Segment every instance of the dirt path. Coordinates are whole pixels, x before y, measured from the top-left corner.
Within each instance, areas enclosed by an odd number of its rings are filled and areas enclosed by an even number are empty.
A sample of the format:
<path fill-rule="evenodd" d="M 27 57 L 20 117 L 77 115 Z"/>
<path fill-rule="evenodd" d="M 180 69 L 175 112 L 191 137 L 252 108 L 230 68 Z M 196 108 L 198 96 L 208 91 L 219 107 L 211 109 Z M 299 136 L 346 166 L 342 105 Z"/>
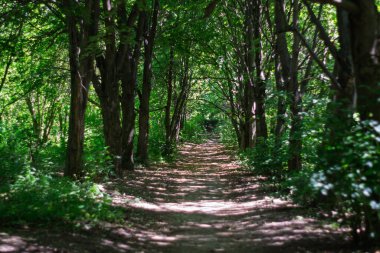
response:
<path fill-rule="evenodd" d="M 351 252 L 347 238 L 347 232 L 333 228 L 326 222 L 312 218 L 309 211 L 299 208 L 289 202 L 270 197 L 268 192 L 260 185 L 260 179 L 245 175 L 228 150 L 213 140 L 203 144 L 185 144 L 180 151 L 180 158 L 175 164 L 154 166 L 149 169 L 139 169 L 125 182 L 114 182 L 105 186 L 113 196 L 114 204 L 126 208 L 127 225 L 119 226 L 107 224 L 99 228 L 73 232 L 67 231 L 41 230 L 37 232 L 19 231 L 17 235 L 6 233 L 0 234 L 0 252 L 8 246 L 9 252 L 21 251 L 32 252 L 192 252 Z"/>

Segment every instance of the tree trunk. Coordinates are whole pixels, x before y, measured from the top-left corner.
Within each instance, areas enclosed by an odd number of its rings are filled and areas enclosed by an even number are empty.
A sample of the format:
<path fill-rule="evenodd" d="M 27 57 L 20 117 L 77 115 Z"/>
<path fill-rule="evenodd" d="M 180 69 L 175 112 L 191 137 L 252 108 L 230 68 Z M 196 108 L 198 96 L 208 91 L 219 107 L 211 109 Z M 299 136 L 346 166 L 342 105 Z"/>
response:
<path fill-rule="evenodd" d="M 357 88 L 357 99 L 358 111 L 362 120 L 368 120 L 373 119 L 380 122 L 380 49 L 380 16 L 377 10 L 376 1 L 372 0 L 363 0 L 361 1 L 355 1 L 359 9 L 360 15 L 350 15 L 350 29 L 352 52 L 352 58 L 353 58 Z"/>
<path fill-rule="evenodd" d="M 150 97 L 152 86 L 151 82 L 152 76 L 152 63 L 154 43 L 156 34 L 158 17 L 159 7 L 159 0 L 154 0 L 154 8 L 151 20 L 152 20 L 151 28 L 148 28 L 148 22 L 145 23 L 146 31 L 144 43 L 144 62 L 143 79 L 142 88 L 139 111 L 139 133 L 137 151 L 137 156 L 138 160 L 144 164 L 147 164 L 148 160 L 148 150 L 149 128 L 149 105 Z"/>
<path fill-rule="evenodd" d="M 76 17 L 73 10 L 76 8 L 76 2 L 72 0 L 64 0 L 63 5 L 67 13 L 66 15 L 67 27 L 69 35 L 69 49 L 70 67 L 71 87 L 70 85 L 71 95 L 68 139 L 67 148 L 67 161 L 64 175 L 73 178 L 78 178 L 82 176 L 82 159 L 84 139 L 84 132 L 85 124 L 84 119 L 88 96 L 88 90 L 92 75 L 94 57 L 87 52 L 90 43 L 89 38 L 96 34 L 98 25 L 99 7 L 99 1 L 91 0 L 86 0 L 85 5 L 85 9 L 90 13 L 90 20 L 84 20 L 82 24 L 83 28 L 78 31 Z"/>
<path fill-rule="evenodd" d="M 289 137 L 289 150 L 288 171 L 298 171 L 302 168 L 301 155 L 302 148 L 301 117 L 301 109 L 302 103 L 301 99 L 300 88 L 298 78 L 298 64 L 300 45 L 300 39 L 298 35 L 294 34 L 293 39 L 291 66 L 290 79 L 290 89 L 289 93 L 290 99 L 291 125 Z M 299 4 L 298 0 L 293 1 L 293 26 L 298 29 L 299 8 Z"/>
<path fill-rule="evenodd" d="M 287 22 L 285 11 L 285 7 L 284 0 L 275 1 L 275 19 L 276 41 L 275 49 L 276 53 L 276 63 L 275 67 L 276 83 L 276 87 L 278 94 L 277 109 L 277 113 L 275 129 L 275 142 L 276 150 L 280 150 L 281 146 L 281 140 L 285 127 L 286 99 L 290 81 L 290 68 L 291 64 L 290 55 L 287 44 L 286 34 Z"/>
<path fill-rule="evenodd" d="M 255 57 L 254 52 L 254 43 L 255 39 L 254 34 L 254 30 L 253 15 L 255 7 L 253 1 L 247 0 L 245 8 L 245 22 L 244 27 L 245 31 L 244 38 L 244 55 L 242 56 L 243 60 L 241 60 L 241 71 L 243 74 L 244 80 L 243 97 L 243 101 L 242 105 L 243 109 L 243 121 L 240 128 L 241 132 L 241 149 L 244 150 L 248 148 L 253 148 L 256 136 L 256 122 L 254 118 L 255 107 L 254 94 L 254 66 L 254 61 Z"/>
<path fill-rule="evenodd" d="M 137 77 L 138 65 L 140 56 L 142 39 L 144 24 L 146 20 L 146 15 L 145 11 L 141 11 L 139 17 L 137 28 L 136 36 L 136 40 L 134 50 L 128 50 L 122 81 L 122 112 L 123 116 L 122 125 L 122 169 L 125 170 L 130 171 L 134 170 L 134 146 L 133 139 L 134 141 L 135 123 L 135 89 L 137 82 Z M 121 172 L 120 176 L 123 176 Z"/>
<path fill-rule="evenodd" d="M 255 5 L 253 11 L 253 25 L 254 41 L 253 46 L 255 54 L 255 68 L 256 72 L 254 93 L 255 109 L 254 113 L 256 130 L 256 142 L 257 138 L 261 138 L 265 139 L 268 137 L 268 133 L 266 121 L 265 108 L 266 88 L 266 84 L 262 64 L 262 48 L 260 27 L 262 27 L 261 21 L 262 13 L 262 5 L 261 0 L 255 0 Z"/>
<path fill-rule="evenodd" d="M 337 80 L 340 86 L 335 88 L 333 92 L 332 102 L 328 106 L 328 110 L 333 112 L 328 119 L 327 126 L 329 133 L 329 143 L 332 145 L 336 145 L 342 141 L 342 139 L 350 129 L 353 123 L 353 119 L 352 117 L 355 110 L 356 100 L 356 82 L 354 74 L 354 69 L 352 56 L 349 13 L 347 11 L 338 9 L 337 14 L 339 34 L 339 41 L 340 45 L 339 56 L 341 57 L 341 61 L 336 61 L 337 76 Z M 341 66 L 340 62 L 344 62 L 345 66 Z M 341 156 L 336 154 L 333 159 Z"/>
<path fill-rule="evenodd" d="M 120 107 L 119 96 L 118 91 L 115 90 L 111 92 L 117 96 L 107 96 L 106 98 L 100 99 L 102 117 L 103 121 L 103 131 L 104 135 L 105 143 L 112 158 L 114 167 L 114 171 L 116 172 L 120 171 L 121 161 L 121 152 L 122 148 L 121 143 L 121 126 L 120 111 L 121 111 Z"/>
<path fill-rule="evenodd" d="M 116 174 L 121 175 L 122 137 L 121 112 L 120 89 L 120 81 L 122 69 L 126 61 L 126 54 L 127 44 L 125 43 L 131 36 L 131 31 L 139 14 L 136 2 L 134 5 L 127 19 L 126 2 L 120 0 L 114 8 L 111 0 L 104 0 L 103 5 L 105 29 L 104 43 L 105 45 L 105 54 L 96 56 L 96 64 L 100 74 L 100 78 L 94 75 L 93 82 L 95 90 L 99 98 L 102 115 L 105 144 L 112 159 L 114 166 L 114 170 Z M 120 46 L 117 48 L 117 31 L 119 32 L 120 38 Z M 115 16 L 117 14 L 118 26 L 115 23 Z"/>
<path fill-rule="evenodd" d="M 170 132 L 171 118 L 171 109 L 172 103 L 173 89 L 174 69 L 174 48 L 172 47 L 171 46 L 170 51 L 169 62 L 167 90 L 167 98 L 165 110 L 165 153 L 168 154 L 171 152 Z"/>
<path fill-rule="evenodd" d="M 181 121 L 185 112 L 186 103 L 187 101 L 191 86 L 191 78 L 189 72 L 189 56 L 185 56 L 187 57 L 183 60 L 182 67 L 183 67 L 182 71 L 182 75 L 180 81 L 180 91 L 177 98 L 175 100 L 174 106 L 173 113 L 169 121 L 170 122 L 169 127 L 167 130 L 166 141 L 166 148 L 165 152 L 169 155 L 172 151 L 173 145 L 175 145 L 178 140 L 181 127 Z M 172 86 L 168 85 L 170 89 L 174 88 Z"/>

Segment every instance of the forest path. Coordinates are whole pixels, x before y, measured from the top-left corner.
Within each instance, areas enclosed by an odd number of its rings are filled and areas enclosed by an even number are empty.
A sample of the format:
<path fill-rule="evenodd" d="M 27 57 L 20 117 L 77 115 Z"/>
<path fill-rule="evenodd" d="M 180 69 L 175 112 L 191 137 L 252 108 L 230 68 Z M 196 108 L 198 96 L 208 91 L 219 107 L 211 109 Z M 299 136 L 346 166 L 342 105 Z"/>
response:
<path fill-rule="evenodd" d="M 137 251 L 146 252 L 281 252 L 327 251 L 336 252 L 347 247 L 347 241 L 343 237 L 348 235 L 340 230 L 335 229 L 326 223 L 310 217 L 310 210 L 301 209 L 290 202 L 270 197 L 270 189 L 266 189 L 261 183 L 262 179 L 250 176 L 242 169 L 234 158 L 233 152 L 229 151 L 215 140 L 211 139 L 202 144 L 194 144 L 186 143 L 180 149 L 179 159 L 173 164 L 169 166 L 154 166 L 149 169 L 137 170 L 133 179 L 128 180 L 127 184 L 115 196 L 115 203 L 129 208 L 128 219 L 131 224 L 130 235 L 137 240 L 130 245 L 126 240 L 125 245 Z"/>
<path fill-rule="evenodd" d="M 10 251 L 0 251 L 1 252 L 176 252 L 256 252 L 351 252 L 347 239 L 347 232 L 333 228 L 326 222 L 311 217 L 310 210 L 302 209 L 287 201 L 270 197 L 271 190 L 261 184 L 262 179 L 251 176 L 241 169 L 234 158 L 233 153 L 214 140 L 210 140 L 202 144 L 184 144 L 180 149 L 180 156 L 176 163 L 155 165 L 148 168 L 141 168 L 129 175 L 126 180 L 110 183 L 105 186 L 113 198 L 114 204 L 126 209 L 126 224 L 122 225 L 104 224 L 99 227 L 75 231 L 65 231 L 59 228 L 18 231 L 17 235 L 0 234 L 0 244 L 7 246 Z"/>

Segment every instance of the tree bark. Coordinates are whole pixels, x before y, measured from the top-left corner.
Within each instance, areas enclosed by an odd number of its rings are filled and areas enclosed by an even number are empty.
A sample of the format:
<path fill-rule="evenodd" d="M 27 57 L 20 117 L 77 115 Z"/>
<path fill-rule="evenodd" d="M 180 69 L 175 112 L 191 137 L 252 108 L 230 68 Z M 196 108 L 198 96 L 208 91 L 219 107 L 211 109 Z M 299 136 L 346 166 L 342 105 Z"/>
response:
<path fill-rule="evenodd" d="M 152 86 L 152 62 L 154 45 L 157 27 L 158 16 L 159 10 L 159 0 L 154 0 L 154 7 L 151 20 L 151 26 L 152 27 L 148 28 L 148 22 L 145 23 L 146 30 L 144 44 L 144 62 L 143 79 L 142 88 L 139 111 L 139 131 L 137 151 L 137 158 L 142 164 L 147 164 L 148 160 L 148 151 L 149 129 L 149 105 L 150 97 Z"/>
<path fill-rule="evenodd" d="M 174 49 L 172 46 L 170 49 L 169 61 L 169 65 L 167 83 L 167 98 L 165 110 L 165 153 L 169 154 L 171 152 L 170 133 L 171 112 L 172 102 L 173 91 L 174 71 Z"/>
<path fill-rule="evenodd" d="M 260 27 L 262 27 L 261 19 L 262 15 L 262 4 L 261 0 L 255 0 L 255 5 L 253 11 L 254 42 L 253 44 L 255 55 L 255 66 L 256 74 L 254 86 L 254 95 L 255 109 L 254 113 L 256 129 L 256 143 L 259 138 L 267 139 L 268 135 L 268 131 L 267 128 L 265 110 L 266 88 L 266 84 L 264 75 L 263 71 L 262 60 L 262 45 Z"/>
<path fill-rule="evenodd" d="M 105 143 L 112 158 L 115 172 L 120 171 L 121 145 L 121 127 L 120 112 L 119 85 L 117 73 L 117 65 L 116 58 L 117 54 L 116 43 L 116 28 L 113 20 L 114 18 L 113 13 L 114 9 L 110 0 L 103 0 L 103 9 L 105 13 L 105 27 L 106 35 L 104 36 L 105 50 L 105 55 L 96 57 L 96 62 L 100 73 L 101 81 L 96 77 L 93 78 L 93 82 L 95 90 L 99 98 L 103 122 L 103 130 Z"/>
<path fill-rule="evenodd" d="M 133 139 L 134 141 L 135 123 L 135 94 L 136 90 L 138 65 L 140 56 L 144 25 L 146 21 L 146 14 L 144 10 L 140 12 L 139 17 L 138 24 L 136 30 L 136 40 L 133 51 L 132 49 L 127 50 L 127 56 L 125 64 L 124 71 L 122 78 L 122 103 L 121 101 L 123 118 L 122 123 L 122 146 L 123 148 L 122 153 L 122 170 L 133 171 L 134 169 L 134 146 Z M 131 47 L 128 44 L 127 47 Z M 122 174 L 119 176 L 123 176 Z"/>
<path fill-rule="evenodd" d="M 242 104 L 243 108 L 243 119 L 240 130 L 242 131 L 241 136 L 241 149 L 244 150 L 248 148 L 253 148 L 256 136 L 256 122 L 254 117 L 255 112 L 254 81 L 254 70 L 255 64 L 254 43 L 255 39 L 254 34 L 254 22 L 253 20 L 255 3 L 249 0 L 245 2 L 245 12 L 244 14 L 245 18 L 244 31 L 245 29 L 244 38 L 244 55 L 240 57 L 243 58 L 242 62 L 241 71 L 243 74 L 244 85 L 243 92 L 243 100 Z"/>
<path fill-rule="evenodd" d="M 291 125 L 289 136 L 289 150 L 288 171 L 297 171 L 301 170 L 302 166 L 301 156 L 302 146 L 302 136 L 301 129 L 302 125 L 301 114 L 301 109 L 302 103 L 298 78 L 298 64 L 300 44 L 300 39 L 298 35 L 294 34 L 293 38 L 292 53 L 291 65 L 289 94 L 290 98 Z M 293 1 L 293 26 L 298 30 L 299 8 L 299 4 L 298 0 Z"/>
<path fill-rule="evenodd" d="M 66 11 L 66 19 L 69 36 L 69 50 L 71 86 L 70 85 L 71 94 L 69 126 L 67 149 L 67 160 L 64 175 L 73 178 L 78 178 L 82 176 L 82 160 L 85 124 L 84 120 L 88 97 L 88 90 L 91 79 L 92 80 L 94 56 L 87 51 L 90 44 L 90 37 L 96 34 L 98 25 L 99 7 L 99 1 L 91 0 L 86 0 L 85 5 L 85 10 L 89 12 L 90 19 L 81 21 L 82 29 L 77 30 L 78 20 L 73 10 L 77 8 L 76 1 L 70 0 L 63 0 L 63 6 Z"/>
<path fill-rule="evenodd" d="M 276 88 L 278 93 L 277 108 L 277 114 L 275 128 L 275 142 L 276 150 L 280 150 L 281 146 L 281 140 L 285 127 L 286 99 L 290 81 L 290 68 L 291 64 L 290 55 L 287 44 L 286 34 L 287 22 L 285 11 L 285 7 L 284 0 L 275 1 L 275 20 L 276 42 L 275 48 L 276 52 L 276 63 L 275 67 L 276 83 Z"/>
<path fill-rule="evenodd" d="M 380 122 L 380 39 L 380 16 L 377 10 L 376 1 L 372 0 L 365 0 L 361 1 L 355 1 L 359 11 L 357 15 L 350 15 L 350 29 L 352 52 L 352 56 L 354 64 L 354 70 L 356 82 L 358 111 L 362 120 L 370 120 L 372 119 Z"/>

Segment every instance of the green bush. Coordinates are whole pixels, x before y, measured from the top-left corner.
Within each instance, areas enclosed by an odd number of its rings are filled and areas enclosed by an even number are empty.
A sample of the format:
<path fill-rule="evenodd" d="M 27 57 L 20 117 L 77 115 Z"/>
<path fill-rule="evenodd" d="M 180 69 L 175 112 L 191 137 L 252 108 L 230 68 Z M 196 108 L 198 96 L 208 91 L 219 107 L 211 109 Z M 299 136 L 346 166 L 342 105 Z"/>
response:
<path fill-rule="evenodd" d="M 255 147 L 240 153 L 241 159 L 245 161 L 245 165 L 253 172 L 258 175 L 266 176 L 270 182 L 277 183 L 279 182 L 287 176 L 286 172 L 287 151 L 284 145 L 279 148 L 276 148 L 273 138 L 269 138 L 267 139 L 259 139 L 255 145 Z"/>
<path fill-rule="evenodd" d="M 199 113 L 195 115 L 187 121 L 186 122 L 184 127 L 181 133 L 181 138 L 183 141 L 187 141 L 195 143 L 201 143 L 205 140 L 205 136 L 206 132 L 204 128 L 204 123 L 205 119 L 204 115 L 203 115 Z"/>
<path fill-rule="evenodd" d="M 7 182 L 15 180 L 16 176 L 22 171 L 24 167 L 27 163 L 28 155 L 28 149 L 23 141 L 19 141 L 22 139 L 26 139 L 25 133 L 26 132 L 14 125 L 8 125 L 1 121 L 0 122 L 0 172 L 1 170 L 0 179 L 0 185 L 3 185 Z M 13 130 L 13 128 L 18 130 Z"/>
<path fill-rule="evenodd" d="M 65 178 L 56 178 L 49 175 L 44 175 L 36 173 L 32 169 L 28 169 L 26 172 L 19 176 L 15 182 L 0 189 L 0 222 L 24 223 L 75 222 L 96 222 L 101 220 L 116 221 L 121 218 L 121 212 L 112 208 L 110 198 L 100 190 L 99 186 L 90 182 L 78 183 Z"/>
<path fill-rule="evenodd" d="M 311 177 L 310 183 L 314 190 L 318 192 L 329 205 L 331 209 L 338 211 L 338 217 L 342 222 L 350 225 L 356 239 L 376 240 L 380 239 L 380 140 L 380 123 L 375 121 L 366 121 L 356 124 L 352 129 L 350 134 L 343 138 L 340 144 L 332 146 L 326 145 L 322 162 L 318 169 Z"/>
<path fill-rule="evenodd" d="M 226 145 L 229 146 L 236 146 L 237 140 L 236 134 L 234 130 L 233 132 L 233 127 L 230 121 L 231 120 L 225 119 L 221 121 L 222 123 L 218 125 L 217 130 L 217 132 L 220 137 L 221 142 Z"/>
<path fill-rule="evenodd" d="M 165 147 L 165 127 L 162 121 L 158 118 L 156 118 L 152 117 L 152 119 L 150 123 L 149 138 L 149 157 L 151 161 L 160 161 L 164 160 L 162 155 L 164 151 Z"/>

